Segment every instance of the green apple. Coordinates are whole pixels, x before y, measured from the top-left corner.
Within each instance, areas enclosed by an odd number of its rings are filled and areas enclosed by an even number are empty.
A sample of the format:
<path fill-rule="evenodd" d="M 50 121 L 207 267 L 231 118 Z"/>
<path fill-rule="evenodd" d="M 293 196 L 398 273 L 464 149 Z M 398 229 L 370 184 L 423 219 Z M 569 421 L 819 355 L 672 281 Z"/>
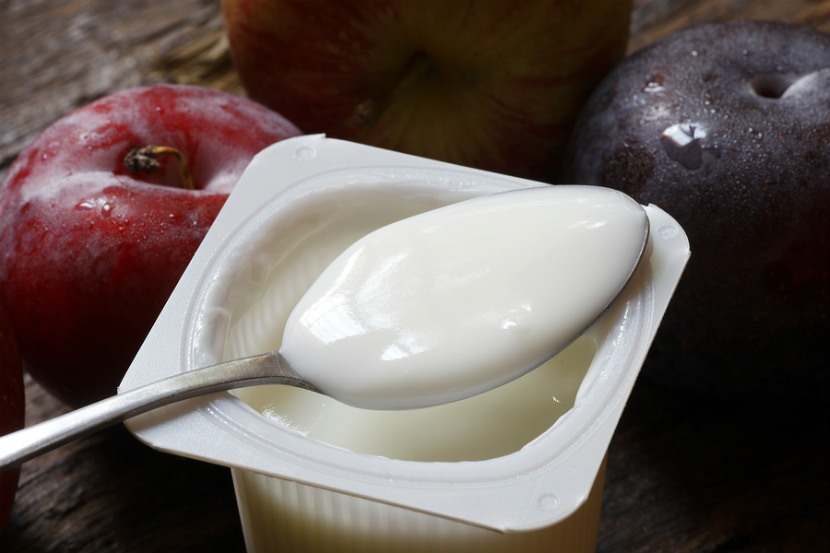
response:
<path fill-rule="evenodd" d="M 564 146 L 577 113 L 596 84 L 626 54 L 631 0 L 512 0 L 428 2 L 417 0 L 301 0 L 223 0 L 223 8 L 233 60 L 243 86 L 251 97 L 285 115 L 307 133 L 317 133 L 453 163 L 540 180 L 552 180 L 558 170 Z"/>

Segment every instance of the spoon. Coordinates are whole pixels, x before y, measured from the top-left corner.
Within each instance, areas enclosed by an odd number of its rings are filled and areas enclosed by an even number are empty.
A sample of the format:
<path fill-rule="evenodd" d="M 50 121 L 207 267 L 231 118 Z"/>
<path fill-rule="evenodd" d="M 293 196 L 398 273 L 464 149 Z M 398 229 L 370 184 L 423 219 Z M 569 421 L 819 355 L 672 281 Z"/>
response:
<path fill-rule="evenodd" d="M 369 234 L 339 256 L 310 288 L 289 317 L 281 349 L 188 371 L 110 397 L 25 429 L 0 437 L 0 473 L 58 446 L 162 406 L 210 393 L 254 385 L 279 384 L 307 389 L 359 407 L 378 409 L 414 408 L 451 402 L 495 388 L 541 365 L 575 340 L 610 306 L 634 274 L 646 249 L 649 227 L 645 211 L 631 199 L 605 188 L 557 186 L 522 190 L 480 197 L 406 219 Z M 589 228 L 609 228 L 585 244 L 582 230 L 573 235 L 575 246 L 564 240 L 566 251 L 578 253 L 582 269 L 565 276 L 566 290 L 549 291 L 546 287 L 557 288 L 557 275 L 530 276 L 524 283 L 505 282 L 505 275 L 496 272 L 469 296 L 472 303 L 458 303 L 460 326 L 419 315 L 431 289 L 420 289 L 403 309 L 384 303 L 382 320 L 396 328 L 372 326 L 377 312 L 377 282 L 365 306 L 353 299 L 366 296 L 365 284 L 384 259 L 405 259 L 404 250 L 413 256 L 417 274 L 423 262 L 417 255 L 438 234 L 439 245 L 459 234 L 480 240 L 478 232 L 493 225 L 493 206 L 501 209 L 506 203 L 508 217 L 518 216 L 525 224 L 528 236 L 537 244 L 539 225 L 564 233 L 563 228 L 583 228 L 587 215 L 582 206 L 613 208 L 597 225 L 596 215 Z M 505 254 L 521 249 L 521 244 L 506 240 L 503 246 L 489 242 L 485 248 L 469 248 L 471 255 L 458 254 L 458 243 L 445 253 L 449 264 L 438 266 L 452 272 L 462 260 L 469 265 L 464 274 L 483 274 Z M 391 339 L 402 332 L 407 345 L 438 326 L 442 342 L 424 357 L 403 355 L 401 371 L 385 357 Z M 492 308 L 502 299 L 512 305 L 515 293 L 525 298 L 527 288 L 546 301 L 554 295 L 557 307 L 582 293 L 582 299 L 569 309 L 553 309 L 545 302 L 528 307 L 518 316 L 513 313 L 493 331 Z M 603 267 L 603 285 L 585 285 L 586 270 L 599 260 L 610 264 Z M 394 272 L 381 281 L 382 297 L 402 297 L 394 288 Z M 532 273 L 539 266 L 538 258 L 524 254 L 529 264 L 518 272 Z M 558 215 L 545 210 L 544 203 L 551 200 L 564 211 Z M 518 327 L 521 347 L 505 327 Z M 334 299 L 344 302 L 352 320 L 343 322 L 344 311 Z M 465 294 L 461 289 L 452 289 L 448 301 Z M 362 319 L 352 313 L 369 308 L 370 315 Z M 363 274 L 357 268 L 368 254 L 369 261 Z M 535 342 L 526 340 L 528 329 L 538 337 Z M 406 327 L 409 319 L 418 321 L 414 329 Z M 343 339 L 331 339 L 332 327 Z M 468 315 L 483 304 L 482 314 Z M 406 244 L 387 252 L 389 244 Z M 411 293 L 412 280 L 402 283 Z M 583 255 L 594 246 L 593 257 Z M 403 266 L 411 275 L 412 263 Z M 442 344 L 453 347 L 448 355 Z M 537 220 L 528 214 L 538 210 Z"/>
<path fill-rule="evenodd" d="M 280 384 L 293 386 L 317 392 L 315 387 L 302 379 L 287 363 L 276 349 L 266 353 L 229 361 L 182 373 L 115 395 L 27 428 L 0 437 L 0 473 L 50 450 L 135 416 L 175 402 L 211 393 L 249 386 L 269 384 Z"/>

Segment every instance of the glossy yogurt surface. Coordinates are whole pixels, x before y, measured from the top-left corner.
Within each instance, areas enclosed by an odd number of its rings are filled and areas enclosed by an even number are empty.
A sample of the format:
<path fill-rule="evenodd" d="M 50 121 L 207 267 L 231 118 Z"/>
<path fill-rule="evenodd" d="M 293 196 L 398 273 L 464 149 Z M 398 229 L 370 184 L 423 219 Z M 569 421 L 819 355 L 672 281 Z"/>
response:
<path fill-rule="evenodd" d="M 450 403 L 497 387 L 535 368 L 566 347 L 588 327 L 619 293 L 636 267 L 644 247 L 649 227 L 644 209 L 628 197 L 610 189 L 580 186 L 546 186 L 483 196 L 413 216 L 378 229 L 353 244 L 328 266 L 296 305 L 285 326 L 281 352 L 301 376 L 341 402 L 372 409 L 405 409 Z"/>

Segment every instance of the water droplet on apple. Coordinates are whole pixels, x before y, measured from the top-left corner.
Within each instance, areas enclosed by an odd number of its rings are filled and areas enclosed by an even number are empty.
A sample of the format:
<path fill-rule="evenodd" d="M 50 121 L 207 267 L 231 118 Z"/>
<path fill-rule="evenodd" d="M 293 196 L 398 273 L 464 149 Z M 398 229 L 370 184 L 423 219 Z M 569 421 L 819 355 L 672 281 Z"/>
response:
<path fill-rule="evenodd" d="M 88 210 L 89 210 L 93 209 L 95 205 L 93 201 L 89 200 L 83 200 L 77 204 L 77 207 L 81 209 Z"/>
<path fill-rule="evenodd" d="M 698 169 L 702 164 L 702 157 L 703 149 L 699 140 L 706 137 L 706 132 L 700 125 L 691 123 L 681 123 L 669 126 L 663 132 L 660 138 L 664 150 L 671 159 L 679 163 L 685 168 L 691 170 Z"/>
<path fill-rule="evenodd" d="M 645 86 L 644 92 L 648 92 L 653 93 L 660 92 L 664 90 L 663 83 L 663 74 L 657 74 L 650 77 Z"/>
<path fill-rule="evenodd" d="M 660 92 L 664 90 L 664 89 L 665 88 L 658 83 L 652 81 L 647 83 L 646 87 L 644 89 L 645 92 L 653 93 Z"/>

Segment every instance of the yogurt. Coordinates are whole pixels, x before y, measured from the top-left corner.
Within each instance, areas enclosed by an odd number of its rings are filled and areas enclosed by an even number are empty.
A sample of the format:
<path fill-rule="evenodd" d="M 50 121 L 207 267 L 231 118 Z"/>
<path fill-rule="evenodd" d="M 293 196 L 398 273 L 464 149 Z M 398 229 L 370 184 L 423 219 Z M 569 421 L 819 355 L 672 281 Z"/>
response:
<path fill-rule="evenodd" d="M 595 546 L 603 486 L 603 457 L 689 254 L 688 240 L 677 222 L 656 206 L 644 206 L 651 230 L 647 254 L 621 295 L 577 340 L 542 366 L 509 383 L 479 395 L 446 405 L 407 410 L 382 411 L 356 408 L 327 397 L 289 386 L 254 387 L 192 399 L 130 419 L 126 424 L 137 437 L 156 449 L 231 467 L 248 550 L 388 550 L 565 551 L 591 551 Z M 288 316 L 324 269 L 360 238 L 395 221 L 470 198 L 541 185 L 319 136 L 304 136 L 279 142 L 256 156 L 237 185 L 192 260 L 122 382 L 122 391 L 209 364 L 280 348 Z M 534 271 L 548 263 L 539 256 Z"/>
<path fill-rule="evenodd" d="M 290 314 L 284 333 L 280 352 L 303 378 L 343 403 L 376 409 L 406 409 L 449 403 L 495 388 L 534 369 L 575 340 L 615 298 L 635 269 L 646 243 L 649 221 L 643 208 L 629 197 L 611 189 L 581 186 L 545 186 L 477 197 L 401 220 L 368 234 L 343 252 L 317 279 Z"/>
<path fill-rule="evenodd" d="M 578 392 L 596 352 L 596 334 L 590 331 L 541 366 L 513 381 L 484 393 L 455 402 L 423 408 L 382 411 L 358 408 L 334 400 L 326 396 L 287 386 L 259 386 L 235 391 L 251 407 L 276 424 L 306 438 L 356 453 L 392 459 L 425 462 L 454 462 L 487 460 L 514 453 L 541 435 L 574 406 Z"/>

